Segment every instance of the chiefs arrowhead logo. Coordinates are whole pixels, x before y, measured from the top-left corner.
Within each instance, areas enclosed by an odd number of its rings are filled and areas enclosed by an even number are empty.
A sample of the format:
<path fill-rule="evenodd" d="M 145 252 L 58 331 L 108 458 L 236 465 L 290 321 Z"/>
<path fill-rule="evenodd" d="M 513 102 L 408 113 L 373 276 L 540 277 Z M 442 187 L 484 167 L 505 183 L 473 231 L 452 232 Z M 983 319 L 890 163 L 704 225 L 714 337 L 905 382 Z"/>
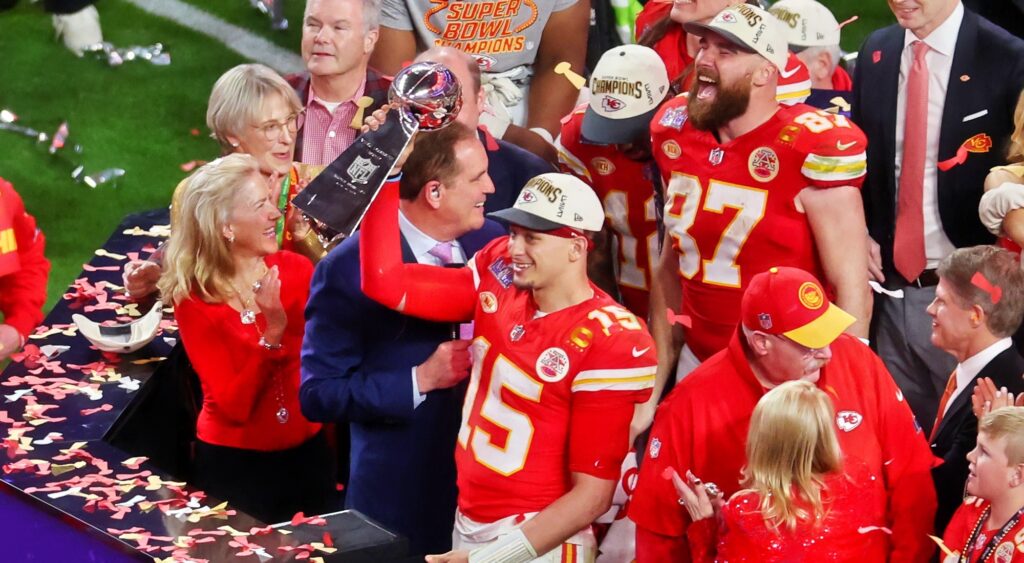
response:
<path fill-rule="evenodd" d="M 618 99 L 611 96 L 606 96 L 602 98 L 601 103 L 602 109 L 608 112 L 613 112 L 618 111 L 624 108 L 626 104 L 621 100 Z"/>
<path fill-rule="evenodd" d="M 863 416 L 859 413 L 855 411 L 838 411 L 836 418 L 836 423 L 839 429 L 845 432 L 850 432 L 858 427 L 863 420 Z"/>

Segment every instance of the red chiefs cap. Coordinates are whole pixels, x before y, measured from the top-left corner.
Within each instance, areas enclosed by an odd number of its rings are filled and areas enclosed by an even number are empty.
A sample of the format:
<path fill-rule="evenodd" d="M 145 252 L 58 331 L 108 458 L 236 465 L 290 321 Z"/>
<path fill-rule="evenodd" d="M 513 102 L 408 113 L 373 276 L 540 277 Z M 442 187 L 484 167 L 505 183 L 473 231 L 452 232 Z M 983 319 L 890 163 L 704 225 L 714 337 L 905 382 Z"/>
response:
<path fill-rule="evenodd" d="M 821 285 L 813 275 L 801 269 L 789 267 L 774 267 L 767 271 L 754 276 L 742 297 L 741 306 L 741 317 L 743 325 L 748 329 L 775 335 L 782 335 L 808 348 L 823 348 L 831 343 L 857 319 L 829 301 Z"/>

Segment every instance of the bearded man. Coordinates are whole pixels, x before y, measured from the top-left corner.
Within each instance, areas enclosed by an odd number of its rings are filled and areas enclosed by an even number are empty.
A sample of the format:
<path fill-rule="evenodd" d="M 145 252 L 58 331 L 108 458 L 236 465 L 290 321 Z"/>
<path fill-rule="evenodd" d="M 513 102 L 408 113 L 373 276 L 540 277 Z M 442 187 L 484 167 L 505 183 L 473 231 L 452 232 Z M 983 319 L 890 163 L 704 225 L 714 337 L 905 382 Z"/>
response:
<path fill-rule="evenodd" d="M 858 337 L 867 337 L 872 298 L 867 283 L 867 247 L 861 240 L 866 227 L 859 189 L 865 173 L 865 137 L 858 127 L 845 118 L 802 104 L 782 107 L 776 100 L 777 81 L 787 58 L 787 40 L 781 23 L 767 12 L 752 5 L 742 4 L 726 8 L 707 24 L 687 23 L 685 30 L 700 37 L 700 48 L 695 61 L 696 78 L 688 94 L 666 102 L 651 122 L 653 150 L 666 186 L 664 250 L 652 278 L 651 325 L 659 355 L 658 390 L 678 366 L 680 378 L 701 362 L 726 347 L 738 324 L 741 294 L 753 276 L 776 265 L 802 268 L 823 280 L 830 297 L 857 319 L 846 331 Z M 690 327 L 670 326 L 665 308 L 690 316 Z M 653 416 L 653 409 L 637 418 Z"/>

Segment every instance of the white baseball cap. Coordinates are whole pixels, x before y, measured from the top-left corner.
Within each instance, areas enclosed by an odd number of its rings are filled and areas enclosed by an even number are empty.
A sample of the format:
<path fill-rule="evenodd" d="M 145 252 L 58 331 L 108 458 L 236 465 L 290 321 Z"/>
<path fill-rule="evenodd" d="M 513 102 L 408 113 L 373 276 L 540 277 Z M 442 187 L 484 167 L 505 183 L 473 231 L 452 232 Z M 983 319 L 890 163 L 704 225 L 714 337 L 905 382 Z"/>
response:
<path fill-rule="evenodd" d="M 590 96 L 589 106 L 583 118 L 581 133 L 588 141 L 605 144 L 620 144 L 633 142 L 649 132 L 649 124 L 659 106 L 669 92 L 669 80 L 665 64 L 659 55 L 651 48 L 638 45 L 624 45 L 605 51 L 590 76 Z"/>
<path fill-rule="evenodd" d="M 605 217 L 604 210 L 598 197 L 591 187 L 575 176 L 561 173 L 546 173 L 534 177 L 528 181 L 520 193 L 513 207 L 488 214 L 488 216 L 535 231 L 549 231 L 564 227 L 584 231 L 596 232 L 602 229 Z"/>
<path fill-rule="evenodd" d="M 771 7 L 770 12 L 782 22 L 787 31 L 788 43 L 796 49 L 819 46 L 832 46 L 840 44 L 840 26 L 835 17 L 827 7 L 814 0 L 780 0 Z"/>
<path fill-rule="evenodd" d="M 748 4 L 737 4 L 724 9 L 720 12 L 708 23 L 689 22 L 683 25 L 686 32 L 694 35 L 701 36 L 710 31 L 720 35 L 736 45 L 759 54 L 781 70 L 786 67 L 788 44 L 784 27 L 778 19 L 762 8 Z"/>
<path fill-rule="evenodd" d="M 150 311 L 138 319 L 125 324 L 101 325 L 82 315 L 78 314 L 71 315 L 73 322 L 84 337 L 98 349 L 102 351 L 120 353 L 131 353 L 143 347 L 155 338 L 159 330 L 163 314 L 163 304 L 158 300 Z"/>

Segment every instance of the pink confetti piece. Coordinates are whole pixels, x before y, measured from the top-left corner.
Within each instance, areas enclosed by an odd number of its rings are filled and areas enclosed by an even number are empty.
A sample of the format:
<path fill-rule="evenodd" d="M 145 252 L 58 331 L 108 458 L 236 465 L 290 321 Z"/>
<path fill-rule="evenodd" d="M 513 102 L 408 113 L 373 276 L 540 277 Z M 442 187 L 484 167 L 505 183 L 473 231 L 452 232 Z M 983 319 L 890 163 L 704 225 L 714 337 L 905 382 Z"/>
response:
<path fill-rule="evenodd" d="M 113 406 L 109 404 L 104 404 L 99 407 L 88 409 L 84 409 L 80 410 L 80 414 L 84 416 L 88 416 L 100 412 L 104 412 L 112 410 Z"/>

